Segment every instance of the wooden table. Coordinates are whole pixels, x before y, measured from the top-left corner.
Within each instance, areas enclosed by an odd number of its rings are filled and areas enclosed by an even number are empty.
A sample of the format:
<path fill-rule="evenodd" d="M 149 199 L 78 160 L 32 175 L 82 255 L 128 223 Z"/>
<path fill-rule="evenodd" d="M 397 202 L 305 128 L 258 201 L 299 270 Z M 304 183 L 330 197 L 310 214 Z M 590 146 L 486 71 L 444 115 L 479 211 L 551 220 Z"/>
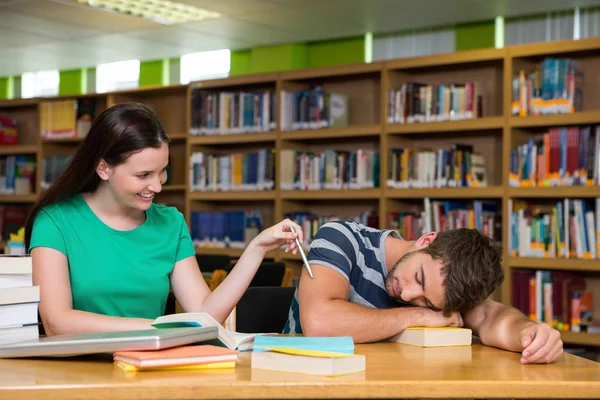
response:
<path fill-rule="evenodd" d="M 470 347 L 426 349 L 393 343 L 356 345 L 356 352 L 367 356 L 367 371 L 333 378 L 250 369 L 250 353 L 242 353 L 237 368 L 229 370 L 153 372 L 125 373 L 113 365 L 110 357 L 79 357 L 67 360 L 32 359 L 26 360 L 0 360 L 0 399 L 39 399 L 43 400 L 68 399 L 258 399 L 287 398 L 291 399 L 346 398 L 600 398 L 600 364 L 567 354 L 551 365 L 520 365 L 518 354 L 474 344 Z"/>

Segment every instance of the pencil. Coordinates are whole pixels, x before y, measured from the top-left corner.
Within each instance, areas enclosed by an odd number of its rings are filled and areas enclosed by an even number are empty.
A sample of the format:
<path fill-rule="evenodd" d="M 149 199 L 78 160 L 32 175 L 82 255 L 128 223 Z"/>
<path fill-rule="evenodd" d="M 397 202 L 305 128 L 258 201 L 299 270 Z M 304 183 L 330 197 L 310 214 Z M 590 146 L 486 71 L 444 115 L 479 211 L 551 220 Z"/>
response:
<path fill-rule="evenodd" d="M 313 275 L 307 259 L 302 247 L 299 241 L 298 237 L 296 237 L 295 240 L 296 245 L 299 251 L 304 264 L 311 278 L 313 278 Z M 294 226 L 290 226 L 292 233 L 296 233 Z"/>

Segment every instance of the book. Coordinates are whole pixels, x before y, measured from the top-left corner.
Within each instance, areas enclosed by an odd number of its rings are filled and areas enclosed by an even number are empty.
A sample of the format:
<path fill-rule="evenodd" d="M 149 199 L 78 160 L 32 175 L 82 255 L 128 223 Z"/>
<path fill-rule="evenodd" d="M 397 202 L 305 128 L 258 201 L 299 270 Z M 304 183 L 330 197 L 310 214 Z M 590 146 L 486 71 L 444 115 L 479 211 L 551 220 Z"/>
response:
<path fill-rule="evenodd" d="M 230 362 L 215 362 L 204 364 L 183 365 L 177 366 L 168 366 L 146 367 L 137 367 L 134 365 L 121 361 L 115 361 L 115 365 L 119 368 L 125 372 L 152 371 L 169 371 L 192 370 L 204 370 L 227 369 L 235 368 L 236 363 L 232 361 Z"/>
<path fill-rule="evenodd" d="M 248 351 L 252 350 L 254 340 L 257 335 L 274 335 L 275 333 L 248 334 L 228 331 L 210 315 L 204 312 L 198 312 L 194 313 L 184 313 L 172 314 L 159 317 L 153 321 L 152 326 L 156 328 L 169 328 L 203 326 L 216 326 L 218 329 L 218 338 L 207 342 L 202 342 L 205 344 L 211 344 L 217 346 L 226 347 L 232 350 L 244 351 Z"/>
<path fill-rule="evenodd" d="M 261 369 L 317 375 L 333 376 L 354 373 L 366 370 L 366 356 L 360 355 L 322 351 L 317 351 L 297 349 L 273 349 L 268 351 L 253 351 L 251 359 L 251 369 Z"/>
<path fill-rule="evenodd" d="M 141 369 L 165 367 L 178 367 L 202 365 L 207 365 L 215 363 L 235 363 L 238 359 L 238 353 L 237 351 L 211 345 L 195 345 L 191 346 L 184 346 L 155 351 L 118 351 L 113 354 L 113 361 Z"/>
<path fill-rule="evenodd" d="M 348 336 L 330 337 L 313 337 L 291 336 L 258 336 L 254 341 L 254 353 L 274 350 L 285 351 L 289 353 L 296 351 L 304 351 L 304 355 L 311 351 L 316 352 L 313 354 L 324 353 L 331 353 L 354 354 L 354 343 L 352 337 Z"/>
<path fill-rule="evenodd" d="M 472 343 L 472 333 L 471 329 L 454 327 L 437 327 L 433 328 L 427 327 L 410 327 L 396 335 L 392 336 L 389 340 L 394 342 L 423 347 L 434 347 L 457 346 L 470 346 Z"/>

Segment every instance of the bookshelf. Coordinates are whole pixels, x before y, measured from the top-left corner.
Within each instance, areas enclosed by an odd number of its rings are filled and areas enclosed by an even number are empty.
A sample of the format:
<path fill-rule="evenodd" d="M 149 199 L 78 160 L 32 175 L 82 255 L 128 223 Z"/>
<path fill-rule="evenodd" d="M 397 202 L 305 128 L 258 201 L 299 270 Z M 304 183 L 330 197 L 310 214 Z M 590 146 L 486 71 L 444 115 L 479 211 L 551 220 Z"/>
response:
<path fill-rule="evenodd" d="M 554 127 L 578 127 L 600 122 L 600 76 L 596 73 L 600 64 L 600 38 L 515 46 L 502 49 L 488 49 L 370 63 L 251 75 L 162 87 L 154 87 L 93 95 L 103 108 L 125 101 L 140 101 L 152 106 L 158 113 L 171 139 L 171 181 L 156 200 L 174 205 L 183 212 L 189 225 L 194 211 L 215 211 L 256 210 L 263 213 L 266 227 L 294 212 L 308 212 L 325 215 L 351 216 L 366 211 L 378 214 L 378 228 L 388 228 L 387 213 L 422 210 L 424 197 L 434 201 L 461 201 L 480 200 L 496 204 L 501 212 L 502 242 L 506 250 L 509 222 L 508 207 L 510 200 L 525 200 L 544 205 L 565 198 L 593 199 L 600 196 L 600 187 L 510 187 L 508 171 L 512 150 Z M 484 187 L 389 187 L 387 177 L 393 167 L 387 157 L 391 148 L 427 148 L 434 152 L 446 150 L 456 143 L 468 144 L 485 159 L 488 185 Z M 547 57 L 568 57 L 580 62 L 585 84 L 581 111 L 568 114 L 516 116 L 511 114 L 512 81 L 520 69 L 535 69 Z M 313 190 L 290 190 L 279 187 L 286 173 L 281 157 L 290 151 L 321 154 L 329 150 L 377 152 L 379 173 L 371 187 Z M 477 90 L 471 105 L 478 118 L 401 123 L 389 120 L 390 90 L 397 90 L 412 82 L 419 82 L 433 88 L 463 82 L 477 82 Z M 249 154 L 262 149 L 273 155 L 273 188 L 262 190 L 192 190 L 190 164 L 194 152 L 224 157 L 234 153 Z M 42 141 L 38 138 L 40 107 L 43 102 L 65 99 L 60 97 L 53 99 L 37 99 L 0 101 L 0 115 L 9 115 L 19 120 L 20 142 L 18 146 L 0 146 L 0 156 L 15 154 L 34 154 L 40 160 L 47 155 L 71 154 L 82 139 Z M 282 107 L 280 101 L 282 92 L 304 92 L 320 87 L 347 97 L 347 124 L 329 127 L 292 126 L 288 113 L 294 108 Z M 199 128 L 208 126 L 205 114 L 199 114 L 196 101 L 212 97 L 219 102 L 221 92 L 233 93 L 227 103 L 242 93 L 273 93 L 269 101 L 262 97 L 260 104 L 269 109 L 269 121 L 263 121 L 241 133 L 236 118 L 230 116 L 226 133 L 215 128 L 208 134 L 198 132 Z M 498 297 L 509 305 L 513 296 L 511 275 L 514 269 L 536 269 L 578 271 L 592 275 L 594 294 L 600 298 L 600 285 L 597 280 L 600 260 L 519 257 L 504 254 L 506 278 Z M 600 336 L 565 331 L 563 337 L 566 343 L 600 345 Z M 40 190 L 41 171 L 38 167 L 36 191 L 32 194 L 20 196 L 0 195 L 0 203 L 33 203 Z M 300 256 L 275 251 L 269 253 L 268 258 L 285 261 L 298 275 L 301 270 Z M 225 253 L 235 258 L 241 255 L 241 249 L 220 249 L 214 248 L 197 248 L 198 253 Z M 214 114 L 220 124 L 223 120 L 220 114 Z"/>

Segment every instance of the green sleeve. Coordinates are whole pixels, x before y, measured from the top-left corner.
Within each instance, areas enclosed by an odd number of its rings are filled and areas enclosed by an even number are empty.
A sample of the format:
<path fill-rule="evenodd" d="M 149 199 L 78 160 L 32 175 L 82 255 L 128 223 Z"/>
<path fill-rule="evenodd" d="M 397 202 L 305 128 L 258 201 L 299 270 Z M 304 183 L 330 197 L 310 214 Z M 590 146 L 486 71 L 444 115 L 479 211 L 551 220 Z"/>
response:
<path fill-rule="evenodd" d="M 36 217 L 33 225 L 29 249 L 29 253 L 34 247 L 48 247 L 59 251 L 66 255 L 67 253 L 64 237 L 59 227 L 55 222 L 51 215 L 42 209 L 39 212 Z"/>
<path fill-rule="evenodd" d="M 184 259 L 195 255 L 195 250 L 185 219 L 180 212 L 181 220 L 181 227 L 178 244 L 177 250 L 176 263 Z"/>

